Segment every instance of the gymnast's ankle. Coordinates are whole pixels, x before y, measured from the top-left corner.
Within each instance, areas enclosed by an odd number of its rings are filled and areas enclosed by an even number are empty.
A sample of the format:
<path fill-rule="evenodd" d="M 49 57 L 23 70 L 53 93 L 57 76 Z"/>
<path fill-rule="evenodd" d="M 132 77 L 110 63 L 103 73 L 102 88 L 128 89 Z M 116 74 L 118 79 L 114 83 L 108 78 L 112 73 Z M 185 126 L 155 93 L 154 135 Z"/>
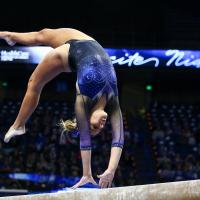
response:
<path fill-rule="evenodd" d="M 16 129 L 24 128 L 25 126 L 25 124 L 18 124 L 16 123 L 15 125 L 15 123 L 11 126 L 15 129 Z"/>

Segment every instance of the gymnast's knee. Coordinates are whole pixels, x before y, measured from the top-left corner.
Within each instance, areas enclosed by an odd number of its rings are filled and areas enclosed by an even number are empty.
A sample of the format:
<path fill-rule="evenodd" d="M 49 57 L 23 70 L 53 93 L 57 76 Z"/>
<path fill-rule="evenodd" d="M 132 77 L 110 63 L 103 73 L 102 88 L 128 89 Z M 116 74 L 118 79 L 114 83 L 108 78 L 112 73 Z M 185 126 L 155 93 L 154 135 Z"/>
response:
<path fill-rule="evenodd" d="M 50 31 L 50 29 L 46 28 L 42 29 L 41 30 L 37 32 L 36 37 L 36 39 L 39 44 L 46 44 L 47 41 L 46 40 L 48 39 L 48 35 Z"/>

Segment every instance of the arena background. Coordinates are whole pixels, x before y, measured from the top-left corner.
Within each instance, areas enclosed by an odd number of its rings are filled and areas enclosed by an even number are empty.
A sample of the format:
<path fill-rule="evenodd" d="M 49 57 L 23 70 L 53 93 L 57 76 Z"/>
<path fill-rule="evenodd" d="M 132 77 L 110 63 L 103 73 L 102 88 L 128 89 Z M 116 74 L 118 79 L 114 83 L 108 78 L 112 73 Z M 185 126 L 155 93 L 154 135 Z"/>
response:
<path fill-rule="evenodd" d="M 174 181 L 199 179 L 200 175 L 200 103 L 199 89 L 200 81 L 199 77 L 200 73 L 199 69 L 181 68 L 168 69 L 162 68 L 116 68 L 120 95 L 120 102 L 123 114 L 126 140 L 122 158 L 112 186 L 124 186 L 155 183 Z M 17 64 L 0 62 L 0 180 L 1 196 L 12 195 L 20 193 L 35 193 L 55 190 L 71 186 L 81 175 L 81 164 L 77 137 L 66 136 L 60 140 L 60 130 L 57 125 L 60 119 L 73 116 L 73 106 L 75 95 L 75 88 L 76 74 L 61 74 L 44 88 L 39 106 L 27 125 L 28 133 L 22 137 L 14 139 L 10 144 L 3 144 L 4 134 L 16 117 L 21 101 L 25 93 L 27 81 L 35 66 L 30 64 Z M 92 1 L 50 2 L 43 6 L 35 2 L 27 2 L 27 6 L 18 2 L 13 2 L 1 8 L 0 30 L 25 32 L 49 28 L 69 27 L 76 28 L 93 36 L 106 48 L 155 49 L 199 50 L 200 42 L 200 17 L 196 3 L 192 1 L 185 3 L 181 1 L 174 1 L 170 0 L 162 2 L 152 1 L 137 1 Z M 110 141 L 110 128 L 109 123 L 102 135 L 94 139 L 93 167 L 94 177 L 105 169 L 109 157 Z M 5 42 L 0 40 L 0 47 L 8 46 Z"/>

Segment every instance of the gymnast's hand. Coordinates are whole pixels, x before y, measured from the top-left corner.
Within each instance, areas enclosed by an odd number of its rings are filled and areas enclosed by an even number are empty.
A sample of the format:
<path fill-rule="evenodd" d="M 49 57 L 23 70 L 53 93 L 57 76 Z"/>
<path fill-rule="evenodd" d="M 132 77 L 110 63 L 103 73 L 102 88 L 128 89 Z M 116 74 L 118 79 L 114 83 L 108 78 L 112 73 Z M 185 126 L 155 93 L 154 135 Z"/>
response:
<path fill-rule="evenodd" d="M 17 43 L 11 39 L 7 31 L 0 31 L 0 39 L 4 39 L 10 46 L 13 46 Z"/>
<path fill-rule="evenodd" d="M 91 175 L 89 176 L 82 176 L 82 177 L 78 183 L 77 183 L 72 187 L 71 188 L 71 189 L 75 189 L 79 187 L 88 183 L 91 183 L 95 185 L 98 185 Z"/>
<path fill-rule="evenodd" d="M 107 169 L 103 174 L 99 175 L 96 176 L 101 179 L 99 181 L 99 186 L 102 188 L 106 188 L 111 187 L 114 176 L 114 172 L 111 171 Z"/>

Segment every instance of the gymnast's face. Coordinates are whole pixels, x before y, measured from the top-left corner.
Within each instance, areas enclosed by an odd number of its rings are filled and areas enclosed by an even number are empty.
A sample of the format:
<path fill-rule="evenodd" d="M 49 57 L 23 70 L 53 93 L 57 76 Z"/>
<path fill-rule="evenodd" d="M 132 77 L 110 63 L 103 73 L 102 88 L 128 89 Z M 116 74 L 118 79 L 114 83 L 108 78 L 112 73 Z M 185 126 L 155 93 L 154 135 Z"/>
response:
<path fill-rule="evenodd" d="M 105 111 L 101 110 L 96 110 L 91 114 L 90 119 L 90 125 L 91 135 L 94 136 L 95 136 L 100 133 L 105 126 L 105 125 L 107 118 L 107 113 Z"/>

